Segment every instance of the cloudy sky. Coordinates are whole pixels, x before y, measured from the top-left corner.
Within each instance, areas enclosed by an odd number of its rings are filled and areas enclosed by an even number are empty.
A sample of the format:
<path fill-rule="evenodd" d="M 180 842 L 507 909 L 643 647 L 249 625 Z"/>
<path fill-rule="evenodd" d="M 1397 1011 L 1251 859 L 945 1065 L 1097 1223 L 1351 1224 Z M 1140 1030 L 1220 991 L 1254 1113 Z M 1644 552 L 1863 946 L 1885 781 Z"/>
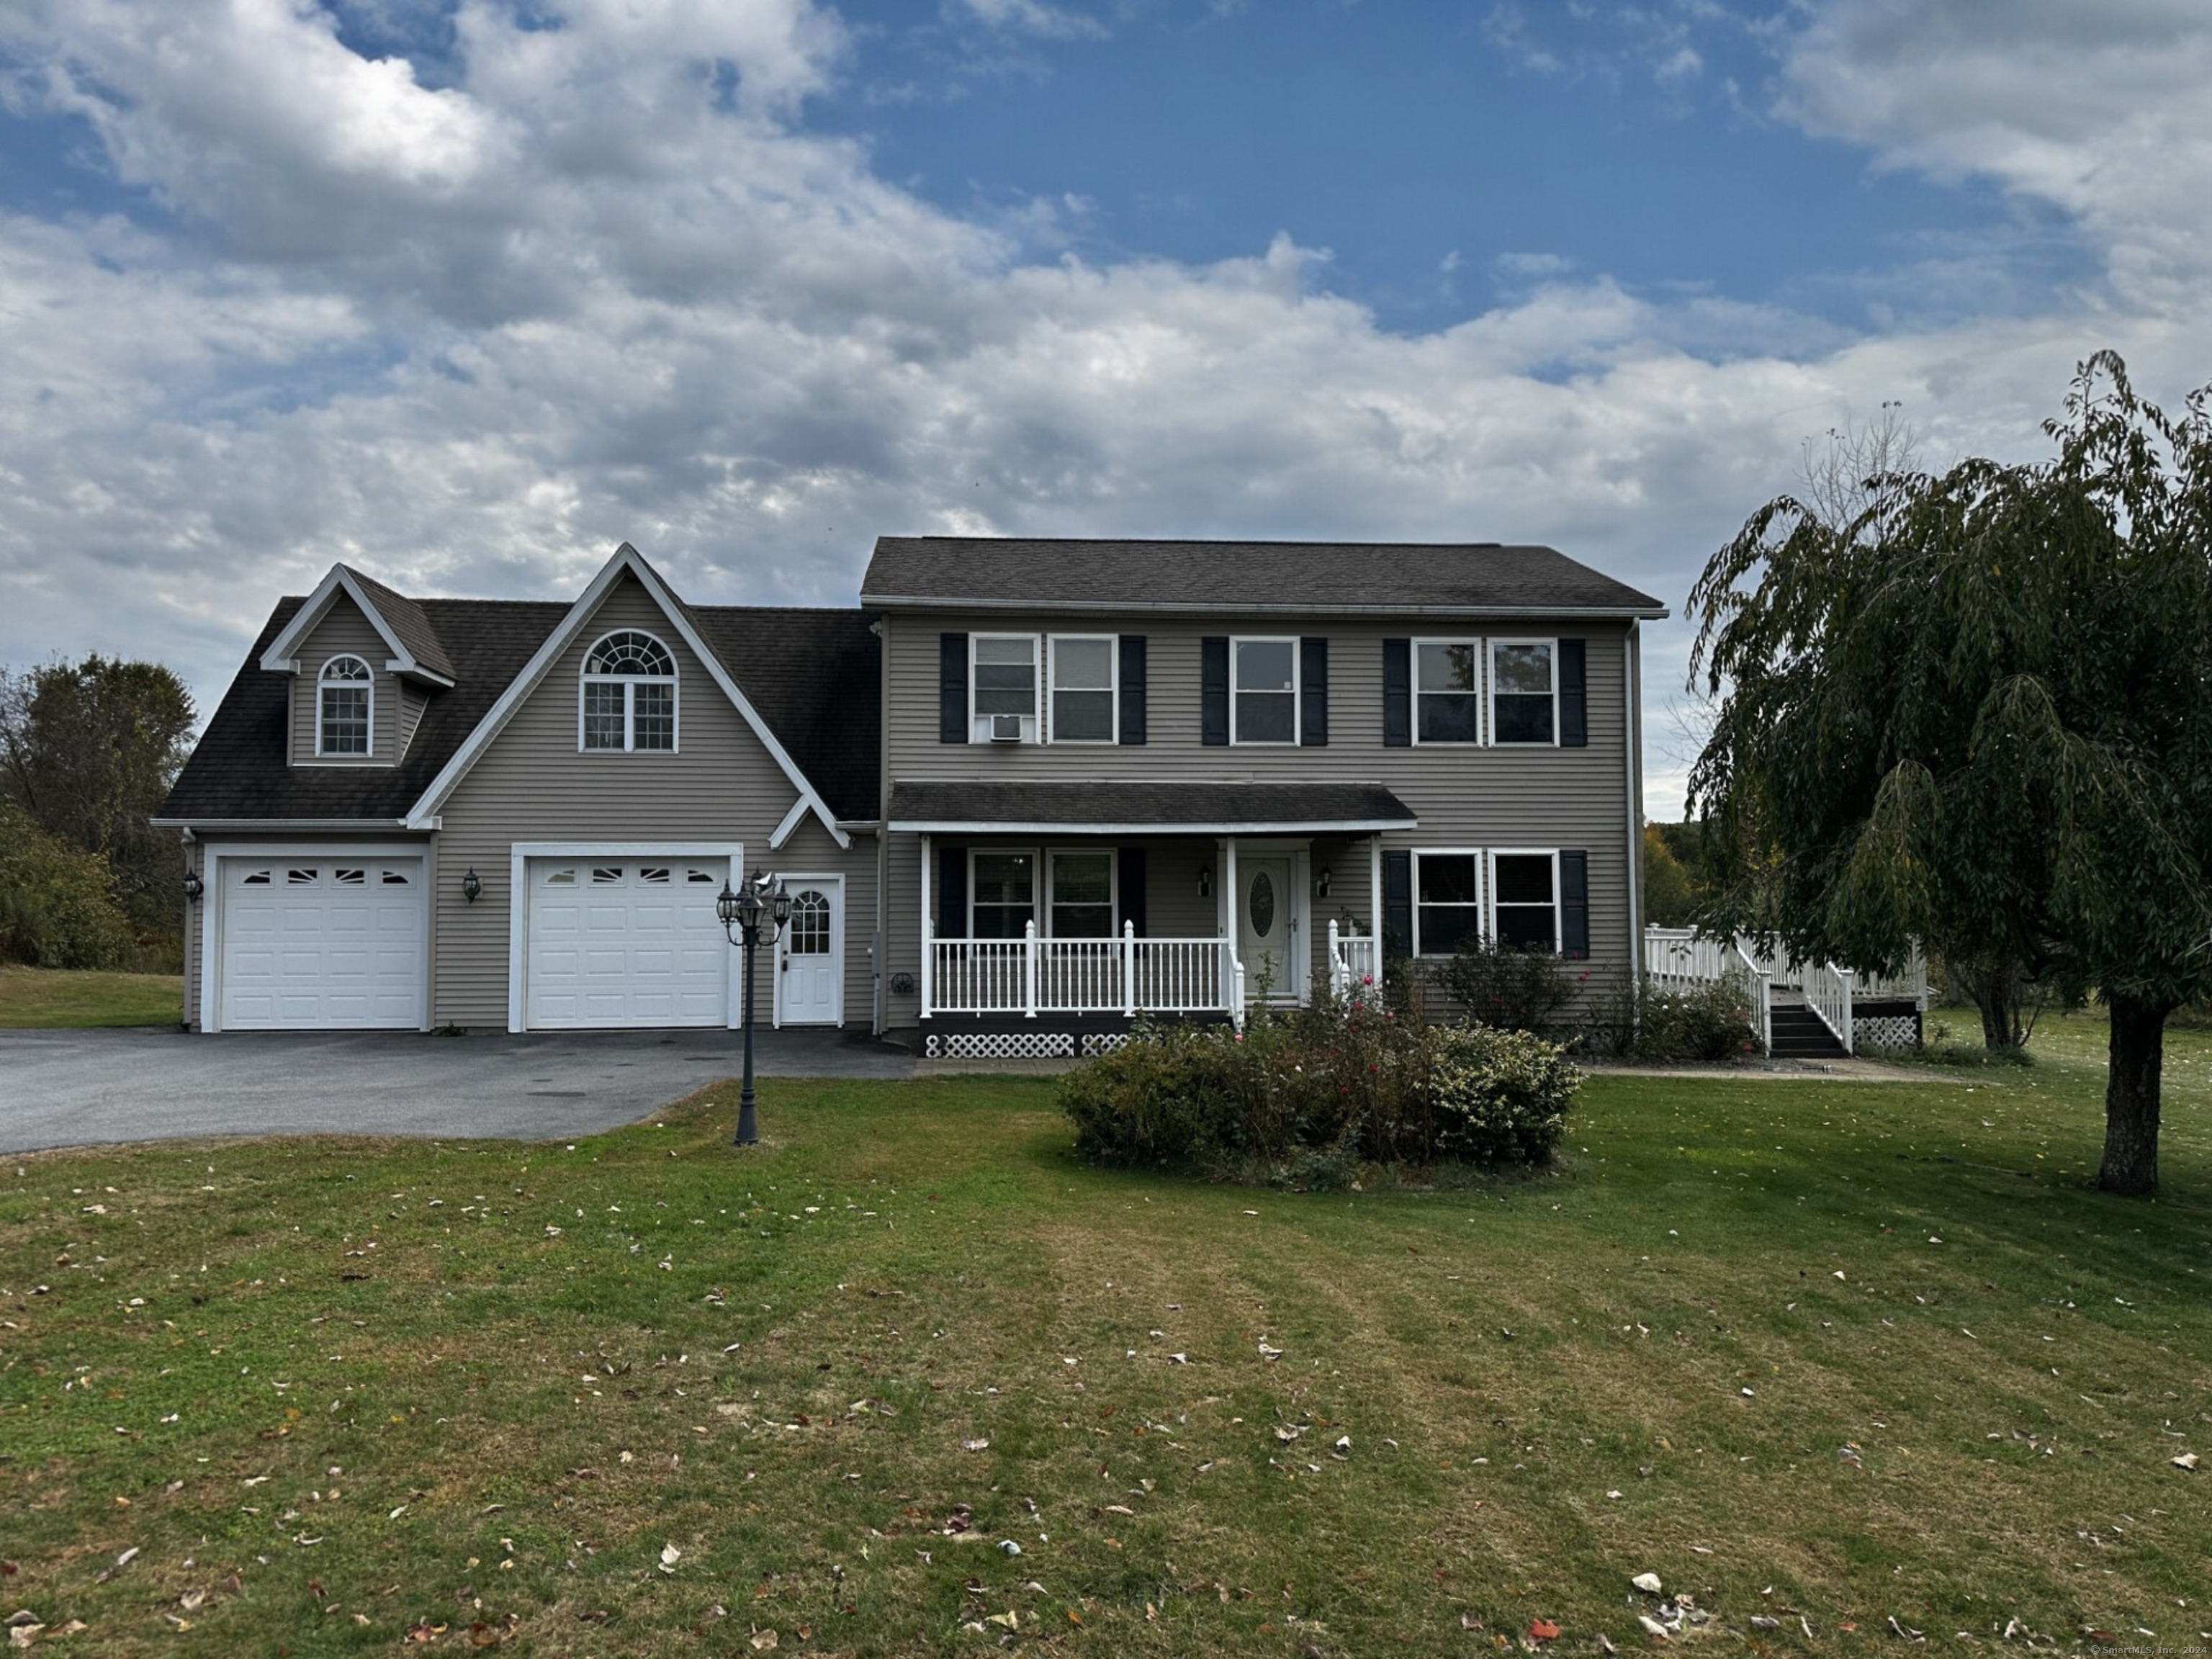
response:
<path fill-rule="evenodd" d="M 0 664 L 100 650 L 168 660 L 212 703 L 276 593 L 301 591 L 341 557 L 415 592 L 565 597 L 625 538 L 700 602 L 849 602 L 876 533 L 929 532 L 1544 540 L 1676 605 L 1705 557 L 1803 465 L 1805 442 L 1900 404 L 1927 460 L 2033 454 L 2075 362 L 2109 344 L 2162 399 L 2212 378 L 2212 11 L 2200 0 L 7 0 L 0 16 Z M 1650 759 L 1654 816 L 1677 810 L 1680 763 L 1656 718 Z M 1652 641 L 1650 698 L 1675 692 L 1687 635 L 1670 623 Z"/>

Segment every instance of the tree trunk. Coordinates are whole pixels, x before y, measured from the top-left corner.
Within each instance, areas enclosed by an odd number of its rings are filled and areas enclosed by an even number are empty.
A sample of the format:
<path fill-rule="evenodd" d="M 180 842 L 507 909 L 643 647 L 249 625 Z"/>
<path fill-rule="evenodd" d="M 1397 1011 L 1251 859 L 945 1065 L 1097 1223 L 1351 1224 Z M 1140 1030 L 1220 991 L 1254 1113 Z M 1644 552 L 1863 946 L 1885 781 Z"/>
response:
<path fill-rule="evenodd" d="M 2149 1194 L 2157 1185 L 2157 1143 L 2160 1122 L 2163 1027 L 2172 1006 L 2118 995 L 2107 997 L 2110 1023 L 2106 1141 L 2098 1184 L 2104 1190 L 2131 1195 Z"/>
<path fill-rule="evenodd" d="M 1974 975 L 1972 982 L 1981 1019 L 1985 1048 L 1998 1049 L 2020 1046 L 2018 988 L 2016 979 L 2008 968 L 2001 967 L 1989 972 Z"/>

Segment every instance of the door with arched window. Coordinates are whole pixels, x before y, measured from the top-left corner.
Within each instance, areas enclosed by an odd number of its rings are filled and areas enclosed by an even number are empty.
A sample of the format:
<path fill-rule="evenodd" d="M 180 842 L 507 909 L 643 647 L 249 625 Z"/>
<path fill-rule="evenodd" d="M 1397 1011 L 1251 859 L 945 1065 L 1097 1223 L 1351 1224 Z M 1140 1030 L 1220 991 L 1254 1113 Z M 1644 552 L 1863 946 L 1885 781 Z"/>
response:
<path fill-rule="evenodd" d="M 842 1024 L 842 881 L 836 878 L 786 877 L 786 884 L 793 897 L 790 918 L 777 945 L 776 1024 Z"/>

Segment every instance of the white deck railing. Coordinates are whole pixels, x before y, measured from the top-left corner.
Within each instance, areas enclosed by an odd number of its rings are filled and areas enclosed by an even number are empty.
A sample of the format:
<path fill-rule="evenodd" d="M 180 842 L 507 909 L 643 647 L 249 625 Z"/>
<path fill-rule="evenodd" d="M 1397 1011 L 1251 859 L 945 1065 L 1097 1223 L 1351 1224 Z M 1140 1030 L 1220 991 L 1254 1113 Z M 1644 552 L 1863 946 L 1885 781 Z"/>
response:
<path fill-rule="evenodd" d="M 1924 957 L 1917 947 L 1901 972 L 1889 975 L 1861 975 L 1829 963 L 1800 961 L 1779 946 L 1762 952 L 1747 938 L 1728 941 L 1699 937 L 1692 929 L 1645 928 L 1644 967 L 1647 982 L 1656 991 L 1678 993 L 1717 981 L 1734 985 L 1748 1003 L 1748 1021 L 1765 1047 L 1771 1042 L 1771 1003 L 1775 992 L 1799 994 L 1850 1053 L 1855 1049 L 1852 1026 L 1856 1004 L 1873 1000 L 1911 1000 L 1923 1013 L 1927 1006 L 1927 970 Z"/>
<path fill-rule="evenodd" d="M 1807 1004 L 1838 1039 L 1847 1054 L 1853 1052 L 1853 973 L 1825 963 L 1804 964 L 1801 981 Z"/>
<path fill-rule="evenodd" d="M 1763 1052 L 1771 1052 L 1771 985 L 1768 975 L 1758 962 L 1736 942 L 1731 941 L 1723 947 L 1719 977 L 1735 988 L 1745 1009 L 1747 1023 Z"/>
<path fill-rule="evenodd" d="M 1243 969 L 1228 939 L 1139 938 L 1127 922 L 1118 938 L 1069 939 L 1041 938 L 1030 921 L 1021 938 L 1011 939 L 930 939 L 923 1013 L 1014 1013 L 1029 1017 L 1064 1012 L 1163 1013 L 1227 1012 L 1240 1019 L 1244 1001 Z"/>
<path fill-rule="evenodd" d="M 1330 989 L 1334 999 L 1346 1003 L 1379 1000 L 1382 989 L 1381 973 L 1375 937 L 1341 933 L 1337 921 L 1330 921 L 1328 933 L 1328 958 Z"/>

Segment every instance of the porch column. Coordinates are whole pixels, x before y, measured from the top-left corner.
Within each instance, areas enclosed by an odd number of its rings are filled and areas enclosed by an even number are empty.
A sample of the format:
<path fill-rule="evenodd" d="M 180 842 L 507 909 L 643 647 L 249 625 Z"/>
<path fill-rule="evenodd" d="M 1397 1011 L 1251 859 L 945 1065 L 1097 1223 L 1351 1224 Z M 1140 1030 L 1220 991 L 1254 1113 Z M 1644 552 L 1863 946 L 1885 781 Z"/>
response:
<path fill-rule="evenodd" d="M 1221 930 L 1224 983 L 1223 990 L 1224 1009 L 1241 1020 L 1241 974 L 1237 965 L 1238 899 L 1237 895 L 1237 842 L 1233 836 L 1220 841 L 1222 852 Z"/>
<path fill-rule="evenodd" d="M 1370 933 L 1375 939 L 1373 971 L 1379 985 L 1382 969 L 1382 939 L 1383 909 L 1381 835 L 1379 831 L 1370 836 Z"/>
<path fill-rule="evenodd" d="M 920 896 L 920 933 L 921 946 L 920 1018 L 930 1018 L 933 1011 L 934 955 L 933 930 L 932 917 L 933 854 L 932 837 L 926 833 L 920 837 L 921 861 Z"/>
<path fill-rule="evenodd" d="M 1135 938 L 1133 921 L 1124 920 L 1121 941 L 1121 973 L 1124 1017 L 1133 1018 L 1136 1012 Z"/>

